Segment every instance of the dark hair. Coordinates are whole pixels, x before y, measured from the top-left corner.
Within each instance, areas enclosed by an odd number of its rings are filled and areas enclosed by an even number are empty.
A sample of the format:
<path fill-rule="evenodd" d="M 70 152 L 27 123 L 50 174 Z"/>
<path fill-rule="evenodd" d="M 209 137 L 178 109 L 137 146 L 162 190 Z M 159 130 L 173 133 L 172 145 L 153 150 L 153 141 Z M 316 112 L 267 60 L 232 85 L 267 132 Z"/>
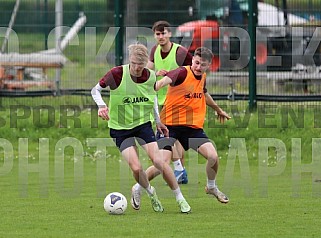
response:
<path fill-rule="evenodd" d="M 166 21 L 160 20 L 162 21 L 159 21 L 155 22 L 152 28 L 153 32 L 157 31 L 161 31 L 162 33 L 165 29 L 169 32 L 171 32 L 171 25 Z"/>
<path fill-rule="evenodd" d="M 194 53 L 194 56 L 198 56 L 202 58 L 202 59 L 209 60 L 207 61 L 211 62 L 214 55 L 213 54 L 211 50 L 205 47 L 200 47 L 196 49 Z"/>

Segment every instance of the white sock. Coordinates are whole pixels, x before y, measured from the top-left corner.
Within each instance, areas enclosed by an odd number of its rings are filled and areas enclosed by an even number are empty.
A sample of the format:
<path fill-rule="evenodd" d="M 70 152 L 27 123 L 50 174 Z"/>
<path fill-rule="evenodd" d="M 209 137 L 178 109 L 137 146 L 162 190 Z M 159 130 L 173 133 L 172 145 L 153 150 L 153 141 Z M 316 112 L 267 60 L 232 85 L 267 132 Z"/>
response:
<path fill-rule="evenodd" d="M 182 193 L 181 192 L 180 188 L 178 187 L 177 189 L 173 190 L 172 190 L 176 198 L 176 202 L 177 201 L 184 199 L 184 197 Z"/>
<path fill-rule="evenodd" d="M 207 187 L 208 189 L 212 189 L 216 187 L 216 185 L 215 180 L 211 180 L 207 179 Z"/>
<path fill-rule="evenodd" d="M 143 188 L 139 183 L 136 183 L 134 186 L 134 188 L 135 190 L 140 192 L 140 194 Z"/>
<path fill-rule="evenodd" d="M 174 167 L 175 170 L 182 171 L 184 170 L 184 167 L 183 167 L 180 159 L 179 159 L 175 161 L 173 161 Z"/>
<path fill-rule="evenodd" d="M 150 184 L 149 185 L 146 189 L 146 191 L 148 195 L 152 195 L 154 191 L 154 188 L 153 190 Z"/>

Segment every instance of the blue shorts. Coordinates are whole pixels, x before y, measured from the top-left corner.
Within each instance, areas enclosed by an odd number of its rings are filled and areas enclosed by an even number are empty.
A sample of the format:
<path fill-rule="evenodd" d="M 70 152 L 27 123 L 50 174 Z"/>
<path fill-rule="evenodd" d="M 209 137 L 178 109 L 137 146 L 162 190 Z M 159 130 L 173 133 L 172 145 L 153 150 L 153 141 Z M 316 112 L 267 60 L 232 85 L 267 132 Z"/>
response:
<path fill-rule="evenodd" d="M 135 138 L 140 145 L 144 145 L 156 141 L 154 131 L 153 131 L 151 122 L 147 122 L 132 129 L 127 130 L 127 129 L 122 130 L 110 129 L 110 135 L 114 140 L 114 141 L 118 148 L 122 151 L 127 148 L 132 146 L 136 146 Z"/>
<path fill-rule="evenodd" d="M 186 152 L 189 148 L 190 148 L 196 151 L 199 147 L 205 143 L 210 142 L 209 138 L 208 138 L 203 129 L 198 129 L 185 126 L 166 126 L 169 130 L 169 138 L 164 138 L 166 137 L 161 138 L 157 141 L 159 149 L 171 150 L 171 148 L 174 144 L 177 139 L 180 142 Z"/>

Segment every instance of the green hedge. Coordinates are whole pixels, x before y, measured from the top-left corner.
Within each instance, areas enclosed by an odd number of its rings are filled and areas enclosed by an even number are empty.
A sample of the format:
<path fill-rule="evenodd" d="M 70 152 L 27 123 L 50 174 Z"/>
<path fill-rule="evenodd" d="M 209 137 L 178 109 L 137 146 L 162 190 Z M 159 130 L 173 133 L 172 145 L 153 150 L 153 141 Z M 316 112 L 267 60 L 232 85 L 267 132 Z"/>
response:
<path fill-rule="evenodd" d="M 48 0 L 48 10 L 46 13 L 45 0 L 30 0 L 28 1 L 21 1 L 19 9 L 13 29 L 19 32 L 40 32 L 53 29 L 55 25 L 55 0 Z M 108 9 L 107 5 L 107 1 L 99 0 L 95 1 L 75 0 L 63 0 L 63 22 L 65 26 L 71 26 L 78 18 L 80 11 L 84 11 L 87 17 L 87 22 L 86 26 L 106 27 L 109 25 L 113 24 L 113 9 Z M 7 27 L 9 24 L 12 12 L 16 1 L 10 0 L 1 0 L 0 7 L 0 27 Z"/>
<path fill-rule="evenodd" d="M 114 0 L 63 0 L 63 22 L 65 26 L 71 26 L 77 19 L 80 11 L 84 11 L 87 17 L 87 22 L 86 26 L 93 26 L 97 27 L 97 30 L 105 30 L 110 26 L 114 26 Z M 174 26 L 190 20 L 194 20 L 194 17 L 188 16 L 188 6 L 194 6 L 194 0 L 180 0 L 178 3 L 171 0 L 155 1 L 148 1 L 140 0 L 138 3 L 138 26 L 151 27 L 154 22 L 161 19 L 166 19 Z M 47 0 L 48 5 L 48 10 L 46 13 L 45 2 L 46 0 L 23 0 L 20 5 L 15 24 L 13 29 L 18 32 L 44 32 L 49 31 L 55 27 L 55 0 Z M 15 4 L 15 0 L 1 0 L 0 7 L 0 27 L 7 27 L 9 23 L 13 9 Z M 132 26 L 130 22 L 126 25 Z"/>
<path fill-rule="evenodd" d="M 137 0 L 138 4 L 138 26 L 150 27 L 156 21 L 162 19 L 168 20 L 174 26 L 193 20 L 197 18 L 197 9 L 195 9 L 195 0 L 164 0 L 160 1 L 156 0 Z M 64 25 L 71 26 L 77 19 L 80 11 L 84 11 L 87 17 L 87 22 L 86 26 L 95 26 L 98 30 L 106 30 L 109 26 L 113 26 L 114 22 L 114 6 L 115 0 L 63 0 L 63 8 L 64 12 L 63 19 Z M 21 32 L 45 32 L 54 28 L 55 22 L 55 0 L 22 0 L 14 27 L 14 30 Z M 321 4 L 321 0 L 296 0 L 292 1 L 288 1 L 288 7 L 290 12 L 294 11 L 297 12 L 303 11 L 320 16 Z M 15 3 L 15 0 L 0 0 L 0 27 L 6 27 L 8 26 Z M 188 9 L 189 5 L 193 7 L 195 11 L 193 16 L 188 16 Z M 45 5 L 46 1 L 48 4 L 48 12 L 46 12 Z M 271 3 L 275 0 L 267 0 L 265 2 Z M 123 0 L 125 5 L 127 1 Z M 132 24 L 129 21 L 128 25 Z M 213 8 L 215 3 L 213 1 Z"/>

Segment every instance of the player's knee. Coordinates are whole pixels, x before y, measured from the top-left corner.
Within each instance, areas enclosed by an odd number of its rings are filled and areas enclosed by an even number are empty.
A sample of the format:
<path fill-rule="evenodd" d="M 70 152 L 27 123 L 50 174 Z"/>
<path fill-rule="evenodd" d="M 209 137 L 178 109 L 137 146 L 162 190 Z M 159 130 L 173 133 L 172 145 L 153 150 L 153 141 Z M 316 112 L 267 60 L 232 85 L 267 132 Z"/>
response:
<path fill-rule="evenodd" d="M 208 162 L 211 167 L 215 165 L 216 164 L 218 160 L 218 156 L 214 155 L 216 156 L 212 156 L 208 157 Z"/>
<path fill-rule="evenodd" d="M 134 166 L 131 168 L 134 175 L 135 174 L 137 176 L 141 175 L 139 174 L 144 172 L 142 168 L 143 167 L 138 166 Z"/>
<path fill-rule="evenodd" d="M 167 163 L 166 161 L 160 158 L 157 158 L 153 160 L 153 163 L 156 168 L 160 171 L 163 171 L 163 166 L 164 168 L 165 163 Z"/>

